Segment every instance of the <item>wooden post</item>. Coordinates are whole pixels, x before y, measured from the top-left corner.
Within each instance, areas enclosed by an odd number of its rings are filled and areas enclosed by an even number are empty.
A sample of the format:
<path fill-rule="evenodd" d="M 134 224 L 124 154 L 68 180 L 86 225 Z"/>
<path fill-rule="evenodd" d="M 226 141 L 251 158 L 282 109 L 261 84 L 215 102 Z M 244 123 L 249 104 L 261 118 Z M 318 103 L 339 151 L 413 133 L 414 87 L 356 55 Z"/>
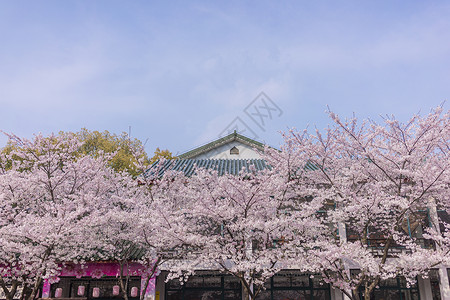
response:
<path fill-rule="evenodd" d="M 343 243 L 347 242 L 346 229 L 345 225 L 344 223 L 340 223 L 338 224 L 339 238 L 341 243 Z M 350 298 L 346 295 L 340 291 L 338 291 L 342 294 L 341 298 L 336 297 L 336 299 L 350 300 Z M 349 277 L 350 275 L 350 270 L 348 265 L 345 261 L 344 263 L 345 270 L 347 273 Z M 347 292 L 351 294 L 351 291 L 349 291 Z"/>
<path fill-rule="evenodd" d="M 447 270 L 448 269 L 444 266 L 440 266 L 438 271 L 439 275 L 439 282 L 441 297 L 442 300 L 450 300 L 450 291 L 449 280 Z M 440 233 L 439 221 L 437 212 L 436 203 L 434 199 L 433 198 L 429 198 L 429 208 L 432 225 L 437 232 Z"/>

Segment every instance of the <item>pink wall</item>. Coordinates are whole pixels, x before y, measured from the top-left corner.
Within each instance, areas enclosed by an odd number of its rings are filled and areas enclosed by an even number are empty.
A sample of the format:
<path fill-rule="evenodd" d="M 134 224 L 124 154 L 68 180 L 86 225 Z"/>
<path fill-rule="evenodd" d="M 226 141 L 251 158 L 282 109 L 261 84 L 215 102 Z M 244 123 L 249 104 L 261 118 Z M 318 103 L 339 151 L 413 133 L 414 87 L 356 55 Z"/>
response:
<path fill-rule="evenodd" d="M 78 265 L 69 265 L 64 268 L 61 272 L 60 276 L 76 277 L 79 278 L 84 277 L 101 278 L 105 276 L 109 276 L 118 277 L 120 273 L 120 269 L 119 264 L 110 262 L 96 262 L 94 263 L 88 263 L 82 267 Z M 130 263 L 128 267 L 131 276 L 142 276 L 141 285 L 141 291 L 144 287 L 145 283 L 145 268 L 141 265 L 137 263 Z M 43 289 L 42 298 L 50 298 L 50 289 L 51 283 L 57 282 L 59 280 L 56 278 L 50 278 L 44 282 Z M 145 294 L 145 299 L 154 299 L 155 291 L 155 278 L 152 278 L 149 283 L 148 287 Z M 124 275 L 128 274 L 124 269 Z"/>

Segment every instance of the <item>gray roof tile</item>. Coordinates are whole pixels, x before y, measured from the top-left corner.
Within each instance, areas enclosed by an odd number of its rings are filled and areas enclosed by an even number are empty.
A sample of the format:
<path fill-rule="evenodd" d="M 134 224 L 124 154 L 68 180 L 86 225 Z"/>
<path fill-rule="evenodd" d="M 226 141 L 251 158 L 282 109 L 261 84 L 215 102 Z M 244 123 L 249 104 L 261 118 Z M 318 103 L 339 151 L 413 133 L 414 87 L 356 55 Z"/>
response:
<path fill-rule="evenodd" d="M 195 172 L 195 168 L 202 168 L 216 170 L 221 175 L 227 174 L 238 175 L 243 168 L 246 173 L 250 172 L 250 167 L 253 165 L 256 171 L 260 171 L 271 168 L 263 159 L 175 159 L 164 161 L 162 166 L 160 166 L 159 160 L 150 166 L 145 175 L 153 175 L 158 172 L 157 176 L 162 176 L 166 170 L 181 171 L 187 176 L 192 176 Z"/>

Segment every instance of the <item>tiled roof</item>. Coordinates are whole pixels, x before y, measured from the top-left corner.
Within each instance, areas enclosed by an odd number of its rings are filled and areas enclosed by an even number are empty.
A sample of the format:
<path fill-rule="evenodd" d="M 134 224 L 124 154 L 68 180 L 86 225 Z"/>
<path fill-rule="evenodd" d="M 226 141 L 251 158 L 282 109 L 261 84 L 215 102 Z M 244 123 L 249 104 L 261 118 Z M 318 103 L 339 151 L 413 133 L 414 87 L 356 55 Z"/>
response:
<path fill-rule="evenodd" d="M 155 162 L 147 171 L 145 175 L 154 174 L 154 172 L 158 172 L 158 176 L 162 176 L 165 171 L 169 170 L 178 171 L 182 171 L 186 176 L 190 176 L 194 174 L 195 168 L 204 168 L 218 171 L 219 175 L 227 174 L 238 175 L 240 171 L 244 169 L 245 172 L 250 172 L 250 166 L 254 166 L 255 170 L 259 171 L 270 168 L 263 159 L 173 159 L 165 161 L 163 165 L 158 170 L 159 162 Z"/>

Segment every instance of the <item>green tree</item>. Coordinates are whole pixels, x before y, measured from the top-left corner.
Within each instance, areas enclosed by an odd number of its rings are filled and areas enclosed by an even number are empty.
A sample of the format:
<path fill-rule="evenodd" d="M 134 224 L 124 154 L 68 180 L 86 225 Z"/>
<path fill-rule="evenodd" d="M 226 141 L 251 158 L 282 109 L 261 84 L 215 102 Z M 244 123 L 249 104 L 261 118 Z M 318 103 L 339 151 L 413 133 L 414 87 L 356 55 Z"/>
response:
<path fill-rule="evenodd" d="M 158 160 L 162 158 L 169 159 L 176 159 L 176 157 L 172 155 L 172 153 L 168 150 L 160 150 L 159 146 L 158 149 L 157 147 L 154 153 L 154 155 L 150 160 L 150 164 L 152 164 Z"/>
<path fill-rule="evenodd" d="M 143 144 L 138 138 L 131 139 L 127 133 L 123 132 L 118 135 L 105 130 L 104 132 L 92 131 L 85 128 L 73 134 L 83 143 L 79 150 L 80 154 L 90 155 L 96 157 L 102 153 L 109 154 L 116 153 L 110 160 L 110 166 L 118 172 L 125 171 L 134 176 L 139 175 L 139 172 L 135 166 L 136 158 L 142 158 L 144 162 L 144 165 L 149 165 L 161 158 L 171 159 L 175 158 L 169 150 L 161 150 L 157 148 L 152 158 L 149 158 L 147 154 L 143 151 Z M 8 142 L 8 143 L 0 152 L 8 154 L 12 151 L 15 146 Z M 4 166 L 10 167 L 10 162 Z M 61 131 L 59 135 L 66 134 Z M 17 157 L 13 159 L 21 159 Z"/>
<path fill-rule="evenodd" d="M 126 171 L 134 176 L 138 175 L 138 171 L 135 166 L 136 156 L 144 159 L 145 164 L 149 165 L 150 161 L 147 155 L 143 150 L 143 144 L 138 138 L 131 139 L 127 133 L 123 132 L 120 135 L 111 133 L 106 130 L 102 132 L 96 131 L 91 131 L 83 127 L 79 132 L 74 133 L 83 144 L 80 149 L 80 153 L 95 156 L 99 156 L 102 152 L 106 154 L 115 153 L 115 154 L 110 160 L 110 164 L 113 169 L 119 172 Z"/>

